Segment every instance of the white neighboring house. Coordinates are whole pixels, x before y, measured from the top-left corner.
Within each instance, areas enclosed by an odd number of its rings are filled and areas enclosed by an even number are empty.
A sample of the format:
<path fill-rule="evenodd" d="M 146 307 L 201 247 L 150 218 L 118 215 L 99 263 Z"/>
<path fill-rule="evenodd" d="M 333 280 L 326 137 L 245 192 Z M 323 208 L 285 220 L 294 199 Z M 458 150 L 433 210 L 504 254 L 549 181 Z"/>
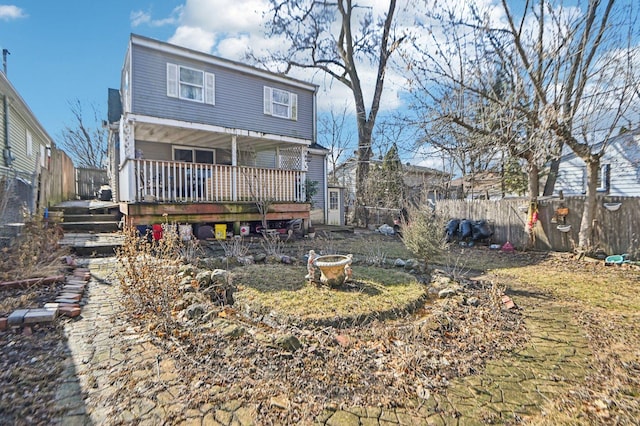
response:
<path fill-rule="evenodd" d="M 601 165 L 598 177 L 598 194 L 612 196 L 640 196 L 640 128 L 610 138 L 607 142 L 604 155 L 601 159 Z M 564 195 L 581 195 L 586 193 L 586 164 L 572 152 L 563 156 L 560 161 L 558 176 L 554 190 L 557 195 L 561 190 Z M 600 150 L 602 142 L 593 147 Z"/>

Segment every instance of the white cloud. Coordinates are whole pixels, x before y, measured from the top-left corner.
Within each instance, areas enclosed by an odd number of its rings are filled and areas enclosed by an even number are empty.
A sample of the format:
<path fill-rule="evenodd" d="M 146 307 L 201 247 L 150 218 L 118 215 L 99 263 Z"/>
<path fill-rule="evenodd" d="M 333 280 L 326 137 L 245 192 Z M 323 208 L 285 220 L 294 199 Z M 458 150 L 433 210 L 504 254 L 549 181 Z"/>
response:
<path fill-rule="evenodd" d="M 198 27 L 211 32 L 228 33 L 257 32 L 263 22 L 263 15 L 268 9 L 268 2 L 263 0 L 236 0 L 232 2 L 225 0 L 186 0 L 181 15 L 181 20 L 180 24 L 189 26 Z"/>
<path fill-rule="evenodd" d="M 237 0 L 231 3 L 227 0 L 185 0 L 176 16 L 177 28 L 168 41 L 186 47 L 220 56 L 229 59 L 242 61 L 248 52 L 253 52 L 257 57 L 265 56 L 268 52 L 280 50 L 287 46 L 284 39 L 277 37 L 267 38 L 264 33 L 265 18 L 269 10 L 269 0 Z M 341 104 L 347 101 L 353 111 L 353 95 L 348 87 L 319 71 L 312 71 L 308 70 L 293 70 L 289 75 L 294 78 L 312 82 L 320 86 L 318 97 L 318 107 L 320 111 L 328 111 L 337 102 Z M 400 94 L 407 89 L 404 77 L 389 68 L 385 76 L 385 85 L 380 112 L 392 111 L 403 106 Z M 370 105 L 377 78 L 377 67 L 366 59 L 358 64 L 366 105 Z M 394 31 L 398 34 L 409 32 L 415 35 L 419 30 L 415 23 L 415 9 L 399 6 L 396 11 L 396 24 Z M 365 8 L 356 10 L 358 17 L 354 17 L 354 22 L 358 22 L 365 11 L 372 11 L 374 18 L 386 14 L 388 7 L 385 2 L 374 0 L 361 0 L 359 4 Z M 140 23 L 149 23 L 152 17 L 141 14 L 137 18 Z M 490 3 L 492 0 L 482 0 Z"/>
<path fill-rule="evenodd" d="M 143 24 L 148 24 L 151 20 L 151 16 L 149 13 L 141 11 L 133 11 L 135 12 L 131 12 L 130 16 L 131 26 L 133 27 L 137 27 Z"/>
<path fill-rule="evenodd" d="M 24 10 L 16 6 L 12 5 L 0 5 L 0 19 L 7 21 L 16 19 L 25 18 L 28 16 L 24 11 Z"/>
<path fill-rule="evenodd" d="M 169 39 L 169 43 L 178 45 L 203 52 L 210 53 L 216 41 L 216 35 L 213 33 L 199 27 L 183 26 L 179 26 L 174 35 Z"/>
<path fill-rule="evenodd" d="M 172 11 L 170 16 L 166 18 L 162 19 L 152 19 L 152 16 L 150 12 L 140 11 L 135 11 L 131 12 L 130 17 L 131 26 L 135 28 L 142 25 L 146 25 L 152 27 L 159 27 L 167 25 L 173 25 L 177 23 L 181 12 L 182 7 L 180 6 Z"/>

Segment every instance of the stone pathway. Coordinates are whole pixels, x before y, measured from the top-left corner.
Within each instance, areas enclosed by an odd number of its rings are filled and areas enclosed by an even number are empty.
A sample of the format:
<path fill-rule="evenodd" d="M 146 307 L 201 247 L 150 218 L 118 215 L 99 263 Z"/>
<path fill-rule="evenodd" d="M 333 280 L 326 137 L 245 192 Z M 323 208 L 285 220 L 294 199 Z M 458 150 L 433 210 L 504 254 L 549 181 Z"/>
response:
<path fill-rule="evenodd" d="M 194 425 L 254 425 L 256 407 L 231 400 L 220 406 L 205 404 L 195 409 L 187 407 L 179 397 L 191 384 L 183 383 L 175 373 L 173 361 L 167 358 L 142 335 L 127 327 L 120 315 L 119 288 L 111 283 L 110 274 L 115 264 L 114 258 L 84 260 L 92 274 L 81 319 L 67 324 L 66 331 L 72 357 L 67 361 L 64 384 L 60 387 L 56 396 L 57 407 L 64 413 L 56 422 L 63 425 L 116 424 L 133 422 L 140 425 L 171 424 Z M 588 359 L 591 355 L 587 341 L 568 309 L 541 295 L 513 289 L 508 292 L 523 310 L 523 317 L 531 334 L 531 339 L 522 351 L 508 358 L 489 361 L 483 374 L 461 378 L 451 383 L 445 395 L 434 395 L 423 401 L 416 401 L 415 409 L 384 409 L 377 407 L 358 407 L 326 411 L 316 418 L 316 424 L 332 426 L 369 425 L 468 425 L 492 423 L 514 423 L 539 414 L 545 401 L 563 393 L 584 378 Z M 125 366 L 147 388 L 137 389 L 130 401 L 126 410 L 118 414 L 108 404 L 110 396 L 123 391 L 111 377 Z M 223 393 L 225 389 L 218 387 L 212 392 Z"/>

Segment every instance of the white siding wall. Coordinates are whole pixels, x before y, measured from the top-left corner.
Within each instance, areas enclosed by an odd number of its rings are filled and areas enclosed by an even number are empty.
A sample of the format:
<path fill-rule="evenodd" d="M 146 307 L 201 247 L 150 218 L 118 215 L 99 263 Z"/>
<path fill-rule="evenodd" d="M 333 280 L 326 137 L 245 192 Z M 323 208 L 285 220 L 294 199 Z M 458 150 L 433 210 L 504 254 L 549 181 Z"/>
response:
<path fill-rule="evenodd" d="M 604 193 L 611 196 L 640 196 L 640 134 L 629 133 L 612 139 L 606 148 L 605 153 L 601 160 L 601 165 L 609 164 L 609 189 Z M 565 195 L 583 194 L 585 192 L 586 170 L 585 163 L 574 155 L 568 155 L 561 163 L 554 193 L 558 193 L 561 189 Z"/>

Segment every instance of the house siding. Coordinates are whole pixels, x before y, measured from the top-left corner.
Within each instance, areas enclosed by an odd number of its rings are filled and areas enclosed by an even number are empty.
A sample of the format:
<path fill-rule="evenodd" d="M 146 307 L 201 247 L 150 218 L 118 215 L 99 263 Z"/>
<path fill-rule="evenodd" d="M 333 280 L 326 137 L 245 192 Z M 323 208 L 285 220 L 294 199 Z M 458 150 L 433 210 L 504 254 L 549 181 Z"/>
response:
<path fill-rule="evenodd" d="M 561 166 L 558 172 L 555 188 L 555 192 L 561 191 L 566 195 L 584 194 L 585 189 L 584 185 L 585 175 L 585 165 L 579 158 L 575 157 L 566 160 Z"/>
<path fill-rule="evenodd" d="M 9 106 L 10 119 L 9 126 L 9 136 L 12 153 L 14 157 L 14 161 L 12 167 L 19 171 L 30 173 L 35 173 L 38 169 L 38 163 L 41 153 L 41 146 L 46 148 L 46 144 L 40 136 L 40 132 L 31 128 L 17 112 Z M 32 138 L 32 151 L 31 155 L 27 155 L 27 139 L 26 134 L 28 128 Z"/>
<path fill-rule="evenodd" d="M 325 195 L 324 190 L 325 186 L 324 179 L 324 156 L 316 154 L 309 153 L 309 159 L 307 175 L 307 180 L 318 182 L 317 191 L 313 198 L 314 206 L 314 210 L 325 210 Z"/>
<path fill-rule="evenodd" d="M 313 103 L 314 92 L 298 87 L 290 87 L 280 82 L 273 82 L 268 79 L 212 64 L 163 52 L 144 46 L 132 44 L 130 87 L 132 97 L 131 112 L 136 114 L 225 127 L 312 140 L 314 127 L 313 122 L 314 118 Z M 211 105 L 167 96 L 166 79 L 167 63 L 172 63 L 204 71 L 215 75 L 215 105 Z M 263 107 L 263 89 L 265 85 L 296 93 L 298 97 L 298 117 L 297 121 L 265 115 Z"/>
<path fill-rule="evenodd" d="M 610 164 L 610 186 L 608 195 L 615 196 L 640 196 L 640 135 L 635 135 L 635 137 L 624 138 L 617 143 L 609 146 L 601 162 L 603 164 Z"/>
<path fill-rule="evenodd" d="M 640 134 L 636 132 L 622 135 L 611 139 L 601 160 L 601 165 L 609 164 L 609 188 L 606 194 L 612 196 L 640 196 Z M 572 195 L 585 194 L 586 167 L 584 162 L 574 154 L 570 154 L 561 160 L 558 177 L 554 190 L 557 194 L 561 191 L 566 195 Z"/>

